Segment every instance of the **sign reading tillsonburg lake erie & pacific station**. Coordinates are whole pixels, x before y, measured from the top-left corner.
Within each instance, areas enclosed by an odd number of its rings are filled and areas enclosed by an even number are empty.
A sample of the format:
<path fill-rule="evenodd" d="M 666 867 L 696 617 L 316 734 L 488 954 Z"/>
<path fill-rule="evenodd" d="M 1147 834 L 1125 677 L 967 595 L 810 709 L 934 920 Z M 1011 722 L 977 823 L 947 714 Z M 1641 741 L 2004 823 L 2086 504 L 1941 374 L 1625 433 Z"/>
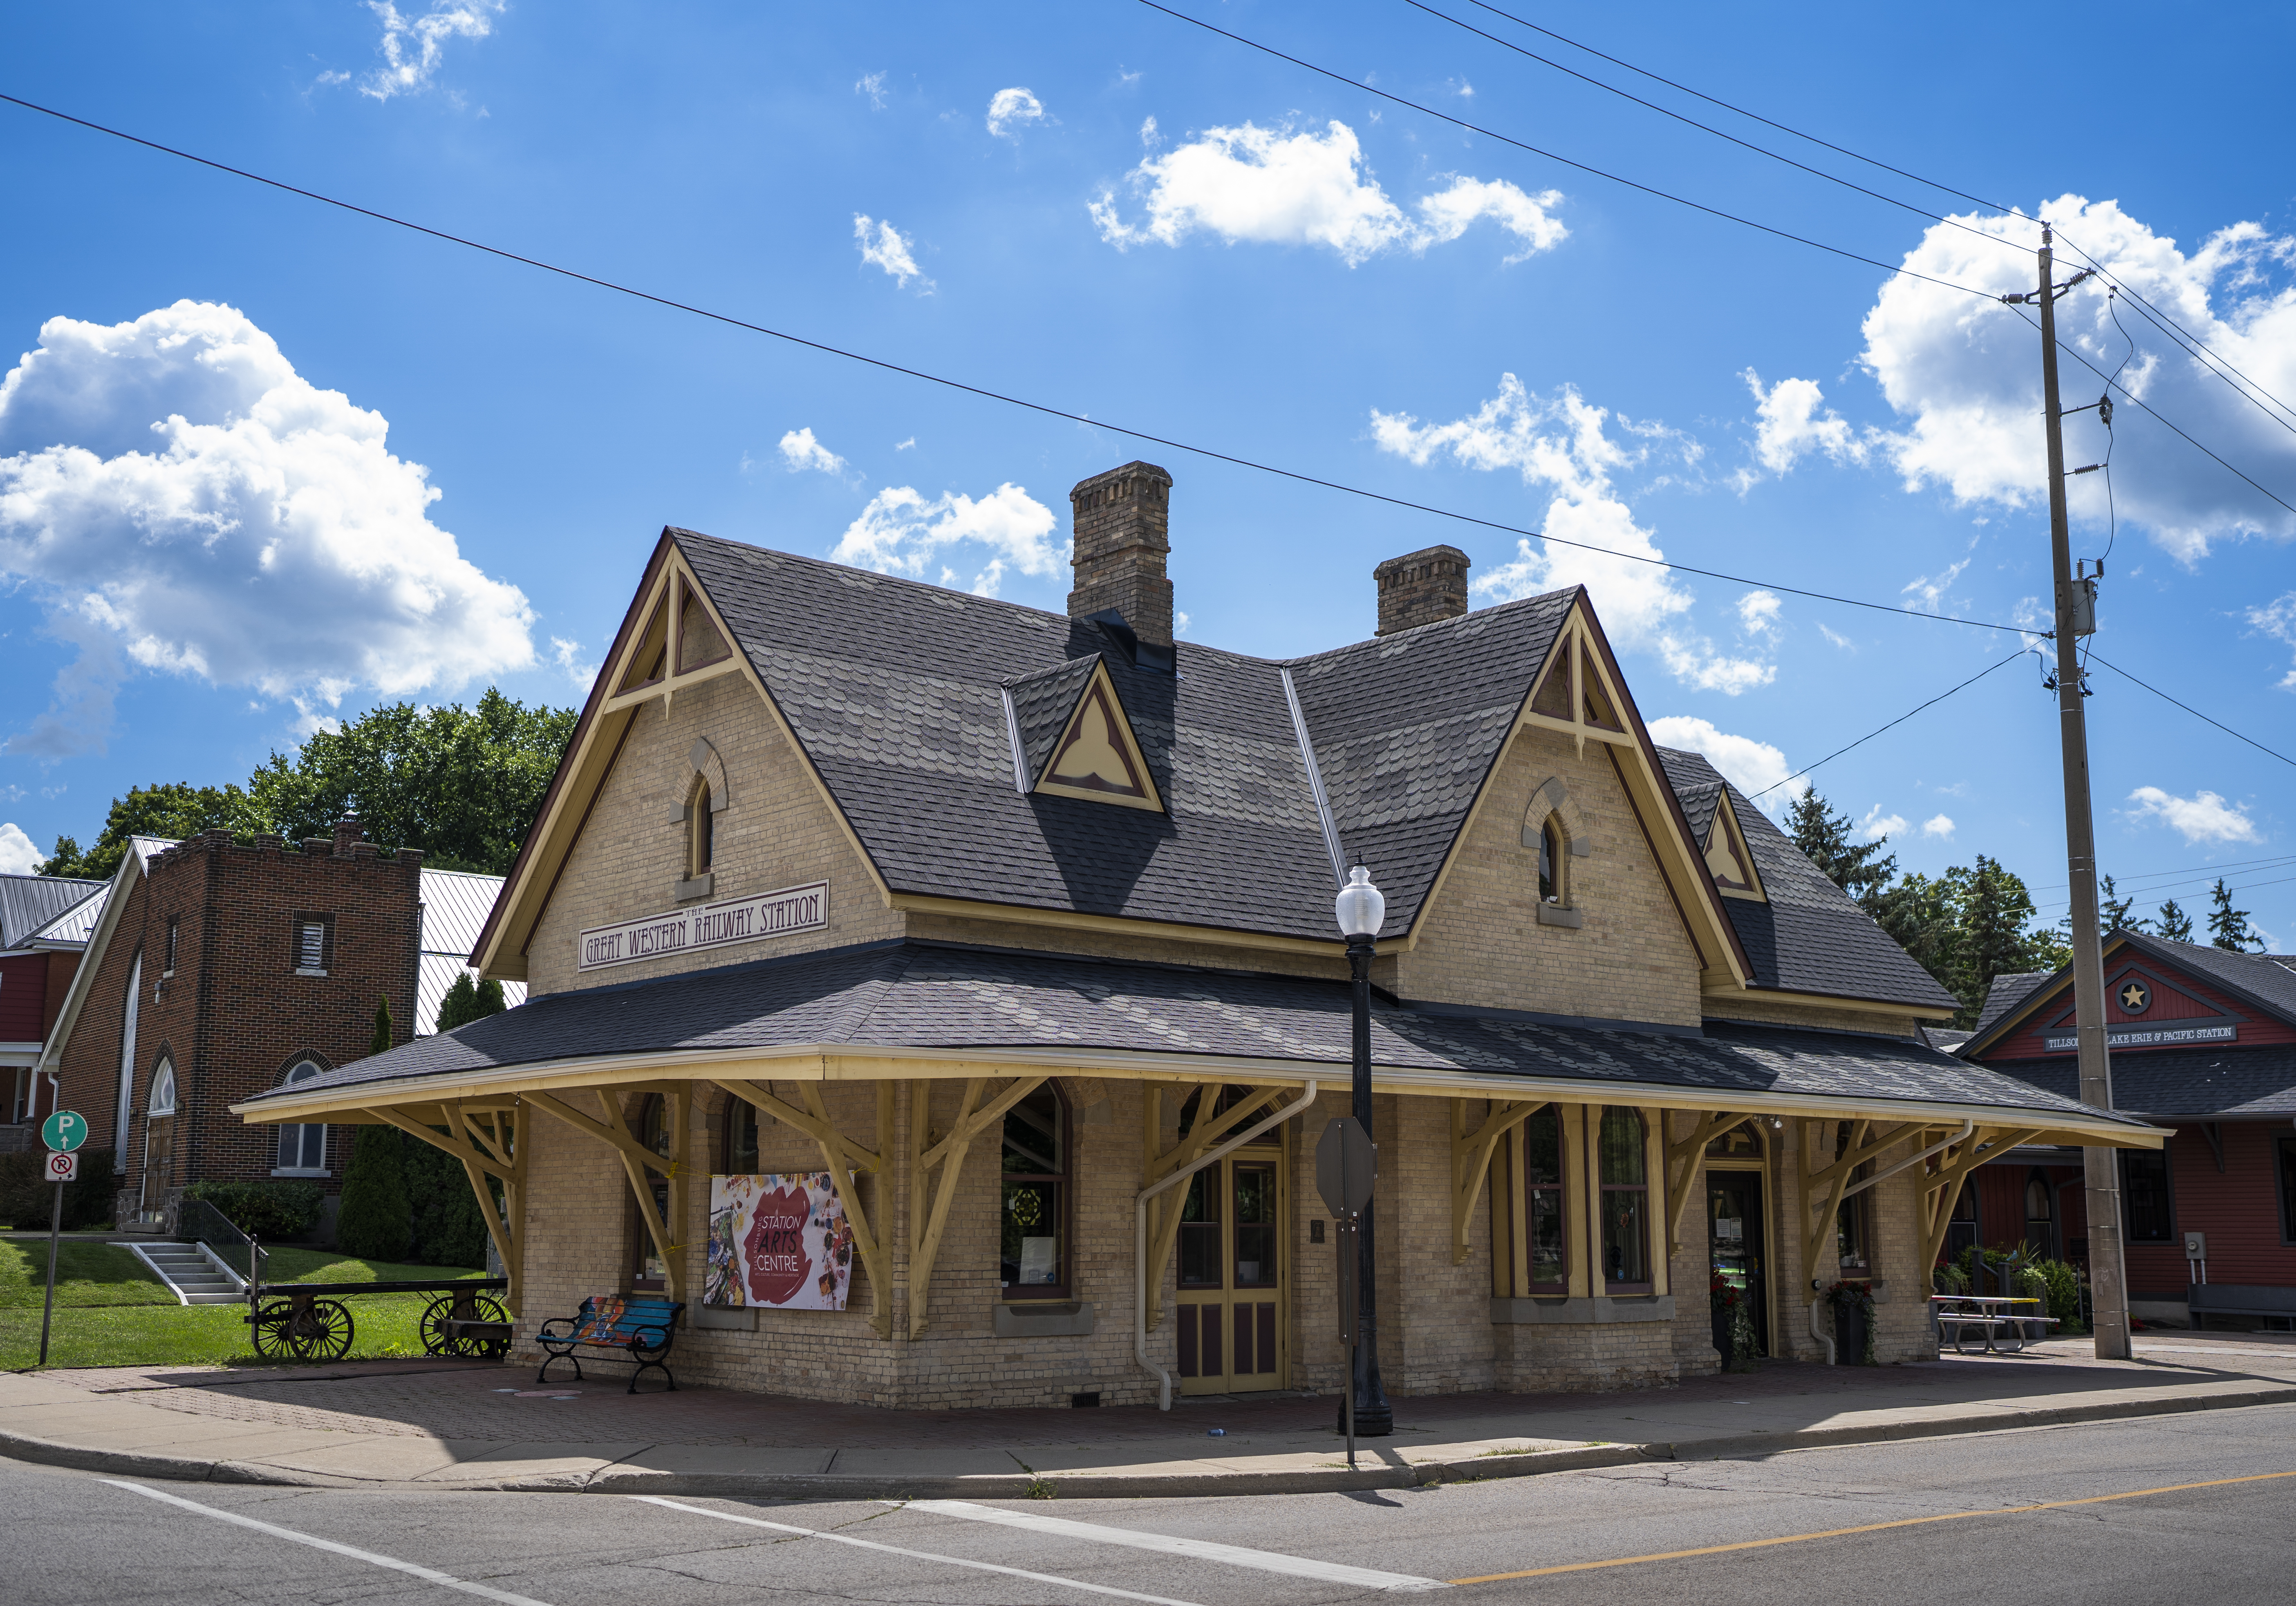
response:
<path fill-rule="evenodd" d="M 586 971 L 690 951 L 712 949 L 826 926 L 829 883 L 824 881 L 739 899 L 707 904 L 585 930 L 578 934 L 578 970 Z"/>

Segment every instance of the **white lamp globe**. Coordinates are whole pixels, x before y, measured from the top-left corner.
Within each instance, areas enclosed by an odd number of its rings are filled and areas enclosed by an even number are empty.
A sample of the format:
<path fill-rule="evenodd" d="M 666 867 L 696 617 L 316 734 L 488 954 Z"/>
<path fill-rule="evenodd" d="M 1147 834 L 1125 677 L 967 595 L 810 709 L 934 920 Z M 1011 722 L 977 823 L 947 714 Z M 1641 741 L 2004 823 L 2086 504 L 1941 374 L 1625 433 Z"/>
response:
<path fill-rule="evenodd" d="M 1368 870 L 1360 864 L 1350 869 L 1349 881 L 1336 896 L 1334 906 L 1336 920 L 1342 936 L 1350 940 L 1367 940 L 1375 938 L 1384 921 L 1385 897 L 1370 881 Z"/>

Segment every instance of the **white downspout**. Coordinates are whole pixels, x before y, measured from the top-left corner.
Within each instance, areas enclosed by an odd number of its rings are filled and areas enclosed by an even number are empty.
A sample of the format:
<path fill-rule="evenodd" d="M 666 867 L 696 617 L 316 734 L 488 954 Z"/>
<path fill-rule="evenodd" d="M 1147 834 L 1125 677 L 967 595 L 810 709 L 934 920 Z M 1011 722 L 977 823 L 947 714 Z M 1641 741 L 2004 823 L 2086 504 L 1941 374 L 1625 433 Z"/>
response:
<path fill-rule="evenodd" d="M 1136 1201 L 1136 1291 L 1135 1340 L 1136 1356 L 1142 1367 L 1156 1374 L 1160 1381 L 1159 1410 L 1171 1409 L 1171 1375 L 1150 1359 L 1147 1353 L 1147 1253 L 1146 1210 L 1148 1200 L 1310 1107 L 1317 1096 L 1317 1080 L 1309 1077 L 1300 1098 L 1139 1192 Z"/>

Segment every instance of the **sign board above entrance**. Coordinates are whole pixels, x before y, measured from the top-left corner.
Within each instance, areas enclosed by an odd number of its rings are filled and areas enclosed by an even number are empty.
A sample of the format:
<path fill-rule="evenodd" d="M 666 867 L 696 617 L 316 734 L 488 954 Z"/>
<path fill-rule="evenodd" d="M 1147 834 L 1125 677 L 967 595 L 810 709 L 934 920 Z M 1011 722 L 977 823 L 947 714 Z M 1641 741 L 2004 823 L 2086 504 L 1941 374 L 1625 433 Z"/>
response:
<path fill-rule="evenodd" d="M 586 971 L 691 951 L 713 949 L 826 926 L 829 883 L 824 881 L 748 897 L 708 904 L 586 930 L 578 937 L 578 969 Z"/>
<path fill-rule="evenodd" d="M 2162 1046 L 2204 1043 L 2236 1042 L 2237 1028 L 2226 1024 L 2183 1028 L 2107 1028 L 2107 1046 L 2111 1049 Z M 2046 1052 L 2075 1052 L 2078 1047 L 2078 1037 L 2075 1034 L 2045 1035 L 2044 1045 Z"/>

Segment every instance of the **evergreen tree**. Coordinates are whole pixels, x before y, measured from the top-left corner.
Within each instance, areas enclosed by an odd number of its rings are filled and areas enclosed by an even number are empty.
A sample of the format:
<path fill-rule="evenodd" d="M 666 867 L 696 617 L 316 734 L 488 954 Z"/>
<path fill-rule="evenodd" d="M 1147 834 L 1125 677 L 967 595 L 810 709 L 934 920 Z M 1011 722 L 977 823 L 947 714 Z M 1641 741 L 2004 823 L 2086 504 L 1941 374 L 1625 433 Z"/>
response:
<path fill-rule="evenodd" d="M 413 1225 L 400 1133 L 386 1124 L 358 1127 L 349 1163 L 346 1169 L 336 1227 L 337 1246 L 347 1254 L 369 1261 L 403 1262 L 409 1252 Z"/>
<path fill-rule="evenodd" d="M 416 1263 L 430 1266 L 484 1268 L 487 1231 L 465 1168 L 454 1157 L 429 1143 L 415 1142 L 404 1144 L 404 1172 L 411 1203 L 410 1256 Z"/>
<path fill-rule="evenodd" d="M 1833 812 L 1813 787 L 1793 801 L 1787 815 L 1788 835 L 1816 865 L 1871 914 L 1876 912 L 1877 904 L 1896 872 L 1895 856 L 1881 857 L 1886 836 L 1861 845 L 1851 840 L 1856 823 L 1848 815 Z"/>
<path fill-rule="evenodd" d="M 2145 930 L 2152 922 L 2142 917 L 2132 918 L 2134 897 L 2122 897 L 2118 895 L 2113 878 L 2108 874 L 2103 878 L 2099 905 L 2101 935 L 2109 933 L 2114 930 Z"/>
<path fill-rule="evenodd" d="M 1943 880 L 1956 912 L 1955 952 L 1948 986 L 1964 1001 L 1964 1023 L 1973 1021 L 1992 983 L 1997 975 L 2053 971 L 2069 962 L 2069 946 L 2046 930 L 2032 930 L 2033 903 L 2022 880 L 1993 859 L 1980 854 L 1972 868 L 1953 867 Z"/>
<path fill-rule="evenodd" d="M 2212 890 L 2212 906 L 2208 919 L 2212 945 L 2221 949 L 2237 952 L 2261 951 L 2263 943 L 2248 924 L 2251 912 L 2234 909 L 2226 882 L 2219 876 Z"/>
<path fill-rule="evenodd" d="M 371 1041 L 370 1056 L 384 1053 L 392 1046 L 393 1023 L 387 997 L 379 999 Z"/>
<path fill-rule="evenodd" d="M 2159 912 L 2161 936 L 2168 940 L 2187 943 L 2194 942 L 2194 928 L 2191 919 L 2173 898 L 2162 904 Z"/>
<path fill-rule="evenodd" d="M 439 1015 L 439 1030 L 443 1033 L 504 1011 L 507 1006 L 500 981 L 489 979 L 474 984 L 467 970 L 457 977 L 442 999 Z"/>

